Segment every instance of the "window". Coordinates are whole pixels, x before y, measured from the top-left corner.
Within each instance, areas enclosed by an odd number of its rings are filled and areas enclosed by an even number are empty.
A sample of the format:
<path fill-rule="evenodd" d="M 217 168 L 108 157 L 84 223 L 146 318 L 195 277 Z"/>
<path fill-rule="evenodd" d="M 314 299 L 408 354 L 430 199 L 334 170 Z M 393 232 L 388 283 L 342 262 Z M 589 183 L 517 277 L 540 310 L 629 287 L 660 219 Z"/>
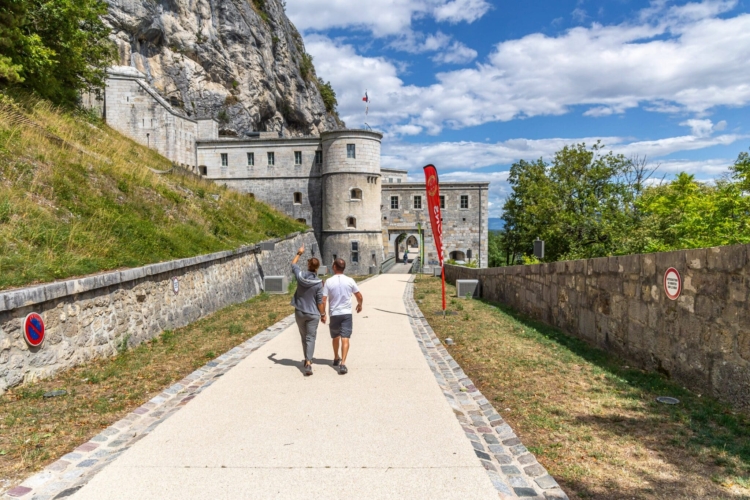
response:
<path fill-rule="evenodd" d="M 275 156 L 273 152 L 268 152 L 267 155 L 268 162 L 268 166 L 274 166 L 275 162 Z"/>
<path fill-rule="evenodd" d="M 391 196 L 391 210 L 398 210 L 399 208 L 399 200 L 398 196 Z"/>
<path fill-rule="evenodd" d="M 306 219 L 302 218 L 298 218 L 297 220 L 296 218 L 297 222 L 299 222 L 305 224 L 307 224 Z"/>
<path fill-rule="evenodd" d="M 418 195 L 414 197 L 414 209 L 422 209 L 422 197 Z"/>
<path fill-rule="evenodd" d="M 255 197 L 254 193 L 248 193 L 248 196 L 252 199 L 253 199 L 254 201 Z"/>
<path fill-rule="evenodd" d="M 302 203 L 302 193 L 299 192 L 295 192 L 294 195 L 294 204 L 298 205 Z"/>
<path fill-rule="evenodd" d="M 302 152 L 300 151 L 295 151 L 294 153 L 295 161 L 295 165 L 298 166 L 302 165 Z"/>
<path fill-rule="evenodd" d="M 221 165 L 224 167 L 228 166 L 228 154 L 224 153 L 222 153 L 221 156 Z"/>
<path fill-rule="evenodd" d="M 358 263 L 359 261 L 359 246 L 358 242 L 351 242 L 351 262 L 354 263 Z"/>
<path fill-rule="evenodd" d="M 322 164 L 323 160 L 323 152 L 321 151 L 316 151 L 315 154 L 315 163 L 319 165 Z"/>
<path fill-rule="evenodd" d="M 445 202 L 446 200 L 444 195 L 440 195 L 440 207 L 441 209 L 445 209 Z"/>
<path fill-rule="evenodd" d="M 207 166 L 200 165 L 199 168 L 200 175 L 206 176 L 207 174 Z"/>
<path fill-rule="evenodd" d="M 361 201 L 362 199 L 362 191 L 359 189 L 355 188 L 350 190 L 350 199 L 352 200 L 356 200 Z"/>
<path fill-rule="evenodd" d="M 397 180 L 397 183 L 401 183 L 402 181 L 401 177 L 400 179 L 399 177 Z"/>
<path fill-rule="evenodd" d="M 469 196 L 467 195 L 461 195 L 460 200 L 460 208 L 463 209 L 468 209 L 469 207 Z"/>
<path fill-rule="evenodd" d="M 354 229 L 356 228 L 356 218 L 352 217 L 348 217 L 347 220 L 347 228 Z"/>
<path fill-rule="evenodd" d="M 356 148 L 355 144 L 347 144 L 347 158 L 353 159 L 356 158 Z"/>
<path fill-rule="evenodd" d="M 247 166 L 254 166 L 254 153 L 247 153 Z"/>

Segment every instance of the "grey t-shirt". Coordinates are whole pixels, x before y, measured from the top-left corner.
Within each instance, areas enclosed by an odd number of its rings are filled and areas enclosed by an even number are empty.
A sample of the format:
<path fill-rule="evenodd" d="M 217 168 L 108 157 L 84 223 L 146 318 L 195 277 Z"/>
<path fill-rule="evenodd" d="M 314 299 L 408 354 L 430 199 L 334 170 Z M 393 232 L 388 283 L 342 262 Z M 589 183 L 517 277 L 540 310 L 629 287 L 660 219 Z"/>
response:
<path fill-rule="evenodd" d="M 320 315 L 317 305 L 322 303 L 323 297 L 323 287 L 322 280 L 318 279 L 314 272 L 302 271 L 296 263 L 292 268 L 298 284 L 297 289 L 291 301 L 291 305 L 301 312 L 313 315 Z"/>

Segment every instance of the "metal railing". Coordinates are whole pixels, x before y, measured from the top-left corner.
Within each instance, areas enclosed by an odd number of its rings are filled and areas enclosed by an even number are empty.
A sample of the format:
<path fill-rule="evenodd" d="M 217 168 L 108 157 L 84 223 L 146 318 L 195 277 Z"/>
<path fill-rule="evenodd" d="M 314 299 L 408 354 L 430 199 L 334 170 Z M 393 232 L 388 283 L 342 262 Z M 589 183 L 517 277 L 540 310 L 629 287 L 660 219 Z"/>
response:
<path fill-rule="evenodd" d="M 383 261 L 380 267 L 380 273 L 383 274 L 387 273 L 396 263 L 396 257 L 394 256 L 395 257 L 390 257 Z"/>

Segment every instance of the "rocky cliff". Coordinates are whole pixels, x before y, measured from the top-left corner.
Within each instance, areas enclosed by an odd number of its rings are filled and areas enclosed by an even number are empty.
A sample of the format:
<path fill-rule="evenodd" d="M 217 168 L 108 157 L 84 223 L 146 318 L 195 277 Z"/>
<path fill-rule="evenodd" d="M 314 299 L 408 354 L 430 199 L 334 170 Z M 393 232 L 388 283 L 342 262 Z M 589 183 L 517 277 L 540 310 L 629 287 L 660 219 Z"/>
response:
<path fill-rule="evenodd" d="M 318 89 L 316 76 L 300 35 L 285 14 L 282 0 L 107 0 L 110 7 L 106 22 L 111 26 L 118 49 L 121 64 L 135 67 L 147 75 L 151 84 L 175 105 L 181 107 L 187 115 L 200 118 L 211 117 L 218 119 L 223 134 L 241 137 L 252 131 L 283 131 L 288 136 L 314 134 L 341 127 L 336 117 L 328 112 Z"/>

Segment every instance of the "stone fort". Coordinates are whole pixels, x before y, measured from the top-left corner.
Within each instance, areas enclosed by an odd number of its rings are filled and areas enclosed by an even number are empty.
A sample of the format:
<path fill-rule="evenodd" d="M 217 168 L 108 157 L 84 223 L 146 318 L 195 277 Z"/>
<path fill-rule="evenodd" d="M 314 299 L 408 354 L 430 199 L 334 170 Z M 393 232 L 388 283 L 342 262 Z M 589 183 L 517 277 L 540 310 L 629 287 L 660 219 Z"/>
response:
<path fill-rule="evenodd" d="M 419 226 L 424 230 L 425 265 L 438 264 L 430 224 L 424 183 L 408 182 L 407 170 L 380 168 L 382 133 L 369 130 L 346 129 L 324 132 L 320 136 L 285 137 L 279 132 L 256 132 L 245 138 L 220 137 L 218 121 L 211 119 L 194 119 L 181 112 L 177 104 L 164 99 L 147 81 L 145 75 L 131 67 L 115 67 L 110 69 L 105 90 L 99 100 L 85 95 L 83 104 L 98 110 L 107 124 L 141 144 L 154 149 L 177 165 L 207 179 L 244 193 L 270 205 L 313 228 L 323 264 L 328 265 L 337 257 L 345 258 L 349 274 L 368 274 L 392 256 L 401 262 L 405 246 L 418 247 Z M 481 267 L 488 267 L 488 182 L 440 182 L 446 260 L 474 261 Z"/>

